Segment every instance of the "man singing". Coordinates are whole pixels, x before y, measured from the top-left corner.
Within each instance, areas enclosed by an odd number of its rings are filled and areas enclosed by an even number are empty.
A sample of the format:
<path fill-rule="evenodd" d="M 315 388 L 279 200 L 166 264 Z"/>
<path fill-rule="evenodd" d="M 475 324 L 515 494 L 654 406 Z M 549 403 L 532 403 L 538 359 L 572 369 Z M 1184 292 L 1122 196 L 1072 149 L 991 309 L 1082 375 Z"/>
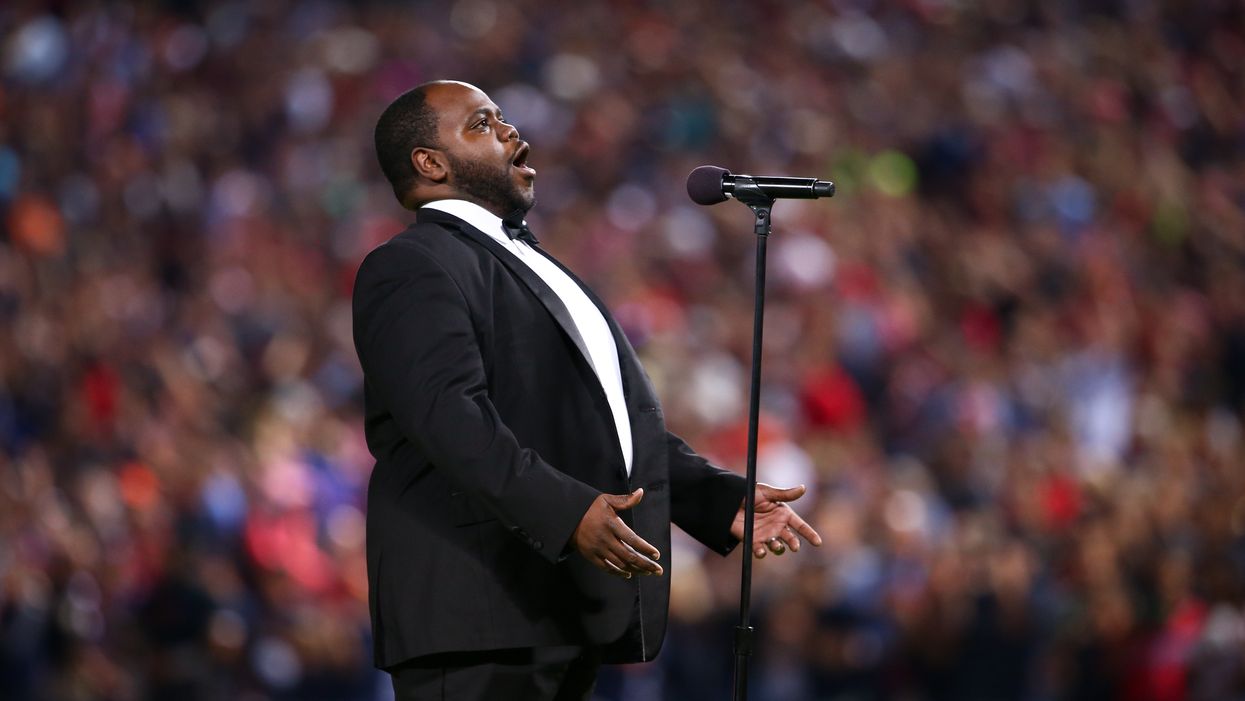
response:
<path fill-rule="evenodd" d="M 401 204 L 417 212 L 416 223 L 367 255 L 358 272 L 353 299 L 354 339 L 365 376 L 366 437 L 376 462 L 368 493 L 367 548 L 376 665 L 391 672 L 397 699 L 587 699 L 601 662 L 651 661 L 659 650 L 666 626 L 669 586 L 664 569 L 672 521 L 713 550 L 726 555 L 743 536 L 744 478 L 711 465 L 666 429 L 657 397 L 630 344 L 607 309 L 586 286 L 542 249 L 522 218 L 536 201 L 528 145 L 484 92 L 461 82 L 439 81 L 415 87 L 387 106 L 374 131 L 378 159 Z M 800 537 L 820 545 L 820 536 L 787 505 L 805 491 L 758 485 L 753 555 L 799 550 Z"/>

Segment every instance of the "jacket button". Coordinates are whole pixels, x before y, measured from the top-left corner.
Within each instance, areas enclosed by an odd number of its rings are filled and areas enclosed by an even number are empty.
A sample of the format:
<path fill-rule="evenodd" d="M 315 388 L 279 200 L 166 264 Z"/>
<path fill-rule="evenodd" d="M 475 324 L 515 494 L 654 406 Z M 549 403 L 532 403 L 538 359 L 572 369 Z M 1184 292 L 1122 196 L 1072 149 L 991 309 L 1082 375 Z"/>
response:
<path fill-rule="evenodd" d="M 536 540 L 531 543 L 534 548 L 539 550 L 543 549 L 543 542 L 539 540 Z"/>

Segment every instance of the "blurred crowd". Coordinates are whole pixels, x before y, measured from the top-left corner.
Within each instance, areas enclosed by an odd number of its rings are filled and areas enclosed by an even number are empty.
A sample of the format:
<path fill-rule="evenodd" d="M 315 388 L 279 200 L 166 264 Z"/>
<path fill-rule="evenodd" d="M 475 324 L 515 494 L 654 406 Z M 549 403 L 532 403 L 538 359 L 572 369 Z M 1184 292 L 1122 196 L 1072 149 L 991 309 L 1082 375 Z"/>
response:
<path fill-rule="evenodd" d="M 349 291 L 361 257 L 413 219 L 395 203 L 372 154 L 371 129 L 387 101 L 422 80 L 452 76 L 482 86 L 532 144 L 539 203 L 528 219 L 546 247 L 592 283 L 617 313 L 660 391 L 671 427 L 721 465 L 743 470 L 754 243 L 750 212 L 734 203 L 698 208 L 682 192 L 687 171 L 708 162 L 741 172 L 819 176 L 838 182 L 834 200 L 779 202 L 770 247 L 759 470 L 763 481 L 810 486 L 800 505 L 827 543 L 757 563 L 753 604 L 759 635 L 751 698 L 763 701 L 1232 701 L 1245 697 L 1245 7 L 1236 0 L 942 0 L 781 2 L 465 0 L 405 3 L 8 0 L 0 9 L 0 698 L 16 701 L 388 699 L 388 677 L 371 669 L 363 546 L 364 490 L 372 462 L 362 438 L 360 373 L 351 340 Z M 728 698 L 740 555 L 721 559 L 680 535 L 673 550 L 671 631 L 657 663 L 605 669 L 597 689 L 601 701 Z"/>

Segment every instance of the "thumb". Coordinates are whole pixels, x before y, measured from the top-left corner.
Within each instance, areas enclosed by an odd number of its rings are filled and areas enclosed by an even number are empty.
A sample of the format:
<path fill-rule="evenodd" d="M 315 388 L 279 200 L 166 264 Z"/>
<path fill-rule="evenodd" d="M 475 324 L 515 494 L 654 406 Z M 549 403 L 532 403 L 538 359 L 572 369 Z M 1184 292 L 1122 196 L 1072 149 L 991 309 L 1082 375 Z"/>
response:
<path fill-rule="evenodd" d="M 806 492 L 806 487 L 803 485 L 782 489 L 766 485 L 757 485 L 765 487 L 762 491 L 762 496 L 770 500 L 778 502 L 788 502 L 796 500 L 803 496 Z"/>
<path fill-rule="evenodd" d="M 606 495 L 606 502 L 616 511 L 620 511 L 630 509 L 638 505 L 643 497 L 643 488 L 638 488 L 630 494 L 626 495 Z"/>

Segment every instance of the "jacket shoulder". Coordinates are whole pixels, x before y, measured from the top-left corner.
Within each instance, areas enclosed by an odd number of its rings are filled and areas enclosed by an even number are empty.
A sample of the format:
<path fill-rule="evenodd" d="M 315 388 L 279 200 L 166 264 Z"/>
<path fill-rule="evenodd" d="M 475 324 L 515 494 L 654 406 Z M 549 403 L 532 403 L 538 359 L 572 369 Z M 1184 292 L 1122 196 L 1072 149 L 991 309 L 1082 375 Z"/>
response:
<path fill-rule="evenodd" d="M 473 246 L 465 240 L 455 228 L 435 222 L 423 222 L 410 225 L 403 231 L 369 251 L 360 264 L 356 278 L 356 290 L 360 280 L 393 275 L 418 270 L 439 269 L 444 272 L 464 271 L 464 267 L 478 264 L 479 257 Z"/>
<path fill-rule="evenodd" d="M 389 259 L 418 258 L 444 258 L 467 253 L 467 247 L 454 228 L 433 222 L 411 224 L 406 229 L 369 251 L 361 265 L 365 266 Z"/>

